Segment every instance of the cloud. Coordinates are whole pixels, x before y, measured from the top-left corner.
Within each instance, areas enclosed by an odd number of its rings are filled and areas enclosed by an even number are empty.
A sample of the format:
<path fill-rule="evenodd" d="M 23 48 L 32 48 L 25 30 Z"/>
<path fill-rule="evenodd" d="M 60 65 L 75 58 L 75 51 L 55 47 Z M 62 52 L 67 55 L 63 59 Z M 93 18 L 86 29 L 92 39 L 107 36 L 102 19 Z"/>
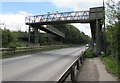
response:
<path fill-rule="evenodd" d="M 71 24 L 76 27 L 80 30 L 80 31 L 85 33 L 87 35 L 91 37 L 91 35 L 90 24 L 79 24 L 81 23 L 77 24 L 79 23 L 73 23 L 75 24 Z"/>
<path fill-rule="evenodd" d="M 81 0 L 73 0 L 75 1 L 71 0 L 73 1 L 67 0 L 51 0 L 53 4 L 57 7 L 64 7 L 69 8 L 73 8 L 73 10 L 79 9 L 79 11 L 82 10 L 87 10 L 91 7 L 93 7 L 97 6 L 98 8 L 98 6 L 102 6 L 103 3 L 102 0 L 83 0 L 85 1 Z"/>
<path fill-rule="evenodd" d="M 25 11 L 19 11 L 20 14 L 25 15 L 31 15 L 33 14 L 28 13 Z"/>
<path fill-rule="evenodd" d="M 1 15 L 0 13 L 0 21 L 4 22 L 5 25 L 3 26 L 6 27 L 6 28 L 11 30 L 14 31 L 12 30 L 17 31 L 19 30 L 26 31 L 25 18 L 26 17 L 29 15 L 33 15 L 31 14 L 29 14 L 24 11 L 19 11 L 19 13 L 17 14 L 5 14 Z M 2 26 L 2 28 L 3 28 L 3 27 Z"/>
<path fill-rule="evenodd" d="M 52 0 L 0 0 L 3 2 L 50 2 Z"/>

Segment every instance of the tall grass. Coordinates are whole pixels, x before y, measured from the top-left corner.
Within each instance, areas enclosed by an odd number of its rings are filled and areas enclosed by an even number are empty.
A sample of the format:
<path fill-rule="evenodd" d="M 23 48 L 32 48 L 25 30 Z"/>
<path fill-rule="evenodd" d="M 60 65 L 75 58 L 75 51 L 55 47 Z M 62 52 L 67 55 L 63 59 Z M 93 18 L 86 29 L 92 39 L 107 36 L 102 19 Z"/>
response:
<path fill-rule="evenodd" d="M 105 64 L 107 71 L 113 74 L 114 75 L 116 75 L 120 80 L 120 65 L 119 67 L 118 62 L 117 58 L 116 58 L 112 56 L 104 56 L 102 59 L 102 60 Z"/>

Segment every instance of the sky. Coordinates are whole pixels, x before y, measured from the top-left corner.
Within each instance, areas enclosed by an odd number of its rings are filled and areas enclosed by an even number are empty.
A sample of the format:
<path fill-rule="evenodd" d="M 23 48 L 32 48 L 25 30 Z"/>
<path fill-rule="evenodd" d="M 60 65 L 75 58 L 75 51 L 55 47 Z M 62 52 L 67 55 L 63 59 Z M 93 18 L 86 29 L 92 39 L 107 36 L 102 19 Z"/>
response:
<path fill-rule="evenodd" d="M 5 25 L 4 26 L 9 29 L 13 31 L 21 30 L 24 31 L 28 30 L 28 26 L 25 25 L 25 17 L 30 16 L 46 14 L 47 12 L 54 13 L 57 11 L 61 12 L 76 11 L 85 11 L 90 9 L 88 8 L 94 7 L 98 7 L 103 5 L 103 0 L 2 0 L 2 2 L 0 4 L 3 6 L 0 6 L 1 10 L 0 13 L 1 11 L 0 18 L 0 22 L 4 22 Z M 87 35 L 91 36 L 90 26 L 89 24 L 73 23 L 75 24 L 71 24 L 78 28 L 81 32 L 83 32 Z M 4 27 L 1 25 L 0 25 L 0 26 Z"/>

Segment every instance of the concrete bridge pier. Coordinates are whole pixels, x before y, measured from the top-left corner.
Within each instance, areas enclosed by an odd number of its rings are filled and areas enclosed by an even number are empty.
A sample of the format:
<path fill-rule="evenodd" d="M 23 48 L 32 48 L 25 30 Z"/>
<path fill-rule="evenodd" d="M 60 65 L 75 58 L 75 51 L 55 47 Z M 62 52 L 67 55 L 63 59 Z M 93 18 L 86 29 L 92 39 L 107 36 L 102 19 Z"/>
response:
<path fill-rule="evenodd" d="M 37 44 L 38 44 L 38 37 L 39 39 L 38 35 L 39 36 L 38 32 L 38 28 L 34 28 L 34 43 Z"/>
<path fill-rule="evenodd" d="M 31 37 L 30 33 L 31 35 L 30 31 L 31 33 L 31 28 L 29 24 L 28 36 L 28 41 L 30 44 L 30 35 Z"/>
<path fill-rule="evenodd" d="M 36 27 L 32 27 L 34 26 L 29 25 L 29 34 L 28 38 L 29 46 L 39 46 L 38 37 L 39 39 L 38 35 L 39 36 L 38 28 Z"/>
<path fill-rule="evenodd" d="M 96 27 L 95 29 L 96 25 L 96 22 L 95 21 L 91 21 L 90 24 L 91 32 L 92 38 L 92 42 L 91 43 L 92 49 L 96 50 L 95 49 L 94 43 L 96 43 L 96 35 L 95 37 L 96 31 Z"/>
<path fill-rule="evenodd" d="M 102 25 L 99 19 L 96 19 L 96 51 L 95 49 L 96 53 L 100 54 L 102 50 L 102 40 L 101 42 L 102 38 L 101 35 L 102 37 Z"/>
<path fill-rule="evenodd" d="M 91 28 L 92 36 L 94 43 L 96 43 L 96 45 L 94 46 L 96 53 L 100 54 L 102 50 L 102 40 L 101 42 L 102 38 L 102 27 L 101 20 L 104 19 L 104 11 L 103 13 L 104 9 L 103 7 L 96 7 L 94 8 L 90 8 L 89 16 L 90 22 L 91 20 L 90 24 Z"/>
<path fill-rule="evenodd" d="M 96 53 L 100 54 L 102 50 L 102 40 L 101 42 L 102 38 L 102 25 L 99 19 L 96 19 L 96 21 L 92 21 L 90 24 L 92 36 L 92 41 L 91 45 L 93 49 L 94 49 Z"/>

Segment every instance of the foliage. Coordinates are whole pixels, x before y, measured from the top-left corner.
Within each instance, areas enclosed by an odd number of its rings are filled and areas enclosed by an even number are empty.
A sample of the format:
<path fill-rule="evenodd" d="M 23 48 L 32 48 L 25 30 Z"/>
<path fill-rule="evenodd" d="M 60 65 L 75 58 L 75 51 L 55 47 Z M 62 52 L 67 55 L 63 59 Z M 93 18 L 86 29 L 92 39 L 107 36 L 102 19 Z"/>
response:
<path fill-rule="evenodd" d="M 91 40 L 89 36 L 85 35 L 84 33 L 79 31 L 78 29 L 71 25 L 67 24 L 60 24 L 59 26 L 55 26 L 54 24 L 54 26 L 62 32 L 65 33 L 65 39 L 62 39 L 63 43 L 66 44 L 83 44 L 87 43 Z M 22 31 L 14 32 L 10 31 L 7 29 L 2 30 L 1 28 L 2 36 L 2 44 L 3 46 L 1 47 L 9 47 L 13 48 L 22 46 L 26 46 L 27 44 L 23 42 L 28 42 L 28 33 L 26 32 L 20 32 Z M 61 38 L 56 36 L 52 34 L 44 33 L 38 33 L 40 34 L 39 37 L 39 44 L 42 45 L 46 45 L 57 44 L 61 44 Z M 32 35 L 33 39 L 34 39 L 34 38 Z M 33 40 L 32 40 L 33 42 L 35 41 Z"/>
<path fill-rule="evenodd" d="M 120 54 L 119 48 L 120 50 L 120 40 L 119 42 L 120 38 L 120 29 L 119 25 L 120 27 L 120 22 L 117 21 L 117 17 L 118 17 L 117 13 L 117 9 L 118 9 L 117 5 L 115 5 L 115 2 L 111 0 L 108 2 L 107 3 L 106 17 L 107 21 L 106 20 L 107 23 L 105 29 L 107 30 L 103 33 L 105 33 L 106 41 L 106 48 L 107 46 L 106 50 L 107 54 L 108 54 L 120 59 L 119 57 L 120 57 L 119 53 Z"/>
<path fill-rule="evenodd" d="M 7 29 L 2 30 L 1 28 L 2 36 L 2 47 L 6 47 L 13 48 L 24 46 L 26 45 L 26 42 L 21 41 L 18 39 L 18 35 L 15 34 L 18 32 L 15 33 L 11 31 L 10 31 Z"/>
<path fill-rule="evenodd" d="M 113 0 L 108 0 L 110 1 L 105 4 L 107 4 L 106 17 L 106 25 L 104 33 L 106 42 L 106 54 L 104 55 L 102 59 L 104 62 L 106 66 L 106 69 L 110 72 L 116 75 L 120 78 L 120 71 L 119 73 L 120 65 L 120 23 L 117 19 L 119 18 L 116 18 L 120 16 L 117 15 L 118 8 L 116 4 Z"/>
<path fill-rule="evenodd" d="M 106 56 L 102 58 L 102 61 L 105 63 L 107 71 L 119 77 L 120 79 L 120 73 L 119 70 L 120 72 L 120 67 L 118 66 L 118 62 L 116 58 L 112 56 Z"/>
<path fill-rule="evenodd" d="M 114 27 L 115 29 L 115 31 L 113 39 L 114 41 L 113 40 L 114 43 L 114 48 L 115 46 L 114 51 L 114 52 L 118 59 L 119 61 L 120 59 L 120 22 L 119 22 L 117 23 L 116 23 Z"/>
<path fill-rule="evenodd" d="M 90 42 L 90 40 L 91 40 L 89 36 L 85 35 L 84 33 L 79 31 L 77 28 L 72 25 L 66 24 L 62 24 L 58 25 L 52 25 L 55 27 L 65 34 L 65 36 L 64 43 L 73 44 L 84 44 Z"/>
<path fill-rule="evenodd" d="M 46 33 L 42 33 L 44 34 L 40 34 L 39 37 L 39 44 L 42 45 L 48 45 L 55 44 L 55 42 L 54 35 L 53 35 Z"/>
<path fill-rule="evenodd" d="M 93 58 L 97 56 L 97 55 L 94 50 L 93 50 L 89 48 L 89 49 L 86 50 L 85 54 L 84 54 L 86 58 Z"/>
<path fill-rule="evenodd" d="M 25 42 L 17 41 L 15 42 L 10 42 L 8 46 L 9 48 L 13 48 L 25 46 L 26 45 Z"/>
<path fill-rule="evenodd" d="M 15 36 L 11 31 L 7 30 L 9 29 L 4 29 L 3 31 L 2 29 L 2 46 L 4 47 L 8 47 L 9 45 L 9 44 L 13 43 L 14 46 L 14 42 L 18 41 L 17 40 L 16 34 Z"/>

